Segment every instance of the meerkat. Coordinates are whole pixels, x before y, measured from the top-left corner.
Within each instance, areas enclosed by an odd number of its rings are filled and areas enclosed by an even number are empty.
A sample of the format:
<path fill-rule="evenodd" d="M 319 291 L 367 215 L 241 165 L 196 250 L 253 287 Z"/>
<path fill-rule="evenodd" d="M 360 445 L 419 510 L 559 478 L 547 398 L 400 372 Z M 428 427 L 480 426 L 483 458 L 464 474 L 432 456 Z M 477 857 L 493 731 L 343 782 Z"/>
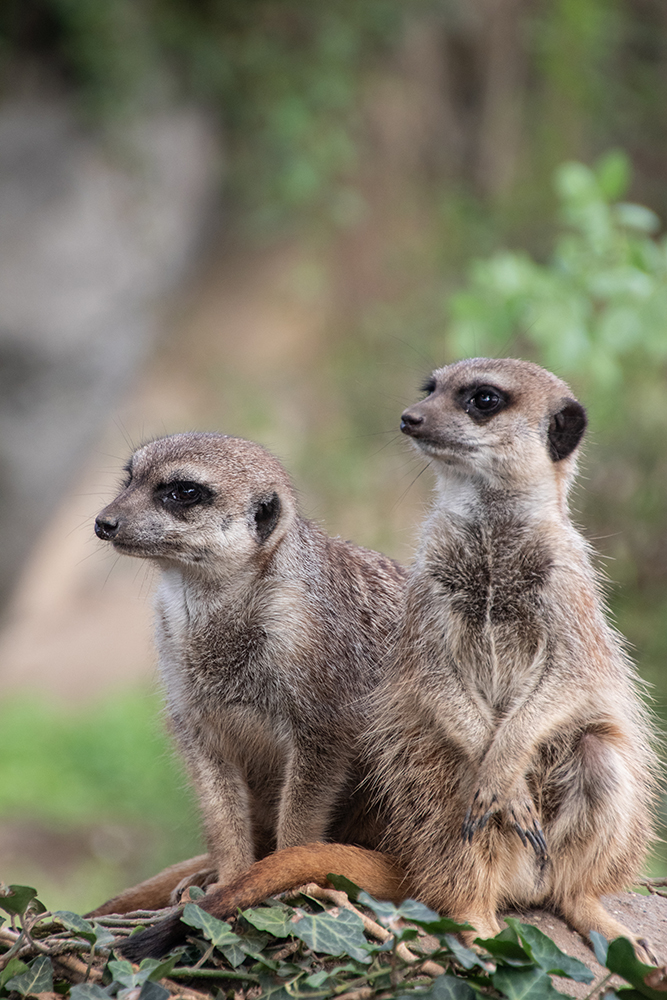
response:
<path fill-rule="evenodd" d="M 126 479 L 117 497 L 96 517 L 95 533 L 120 553 L 152 561 L 162 572 L 156 600 L 159 669 L 165 686 L 170 727 L 184 757 L 200 800 L 209 855 L 185 862 L 93 911 L 94 915 L 138 905 L 136 900 L 163 901 L 182 875 L 195 880 L 200 863 L 209 881 L 211 868 L 217 881 L 228 882 L 273 850 L 325 839 L 374 847 L 380 833 L 378 810 L 371 807 L 367 789 L 360 789 L 359 740 L 367 724 L 368 696 L 381 679 L 383 658 L 396 625 L 407 571 L 381 554 L 329 536 L 299 514 L 294 488 L 280 462 L 259 444 L 216 433 L 184 433 L 156 440 L 137 450 L 126 467 Z"/>
<path fill-rule="evenodd" d="M 223 918 L 269 894 L 309 881 L 326 881 L 326 872 L 360 870 L 358 883 L 381 898 L 413 895 L 436 910 L 475 928 L 467 938 L 494 936 L 502 907 L 550 906 L 585 937 L 594 929 L 610 939 L 623 935 L 633 940 L 639 957 L 653 959 L 648 946 L 605 911 L 599 896 L 621 890 L 636 877 L 650 839 L 656 768 L 651 722 L 638 694 L 638 682 L 618 636 L 605 620 L 599 579 L 592 565 L 589 546 L 570 521 L 566 499 L 576 471 L 577 450 L 586 426 L 586 412 L 563 381 L 535 365 L 523 361 L 473 359 L 437 370 L 425 385 L 426 399 L 403 412 L 401 428 L 428 458 L 437 476 L 436 497 L 406 590 L 402 619 L 387 676 L 376 695 L 367 745 L 377 795 L 383 799 L 386 828 L 380 845 L 390 856 L 348 848 L 345 870 L 329 845 L 310 845 L 269 856 L 202 902 L 206 910 Z M 178 914 L 131 940 L 132 957 L 158 953 L 178 940 Z"/>
<path fill-rule="evenodd" d="M 435 506 L 427 519 L 406 593 L 405 610 L 389 675 L 379 694 L 371 738 L 387 813 L 386 848 L 399 859 L 419 900 L 459 921 L 468 921 L 483 938 L 499 932 L 498 911 L 507 906 L 551 906 L 585 937 L 593 929 L 610 939 L 623 935 L 633 940 L 639 955 L 650 958 L 649 949 L 603 908 L 599 896 L 620 890 L 637 876 L 651 837 L 656 771 L 652 725 L 638 693 L 638 681 L 620 639 L 605 618 L 599 578 L 592 565 L 589 546 L 569 519 L 567 497 L 576 469 L 577 449 L 587 423 L 585 411 L 563 380 L 525 361 L 472 359 L 436 370 L 423 388 L 427 398 L 405 410 L 400 426 L 429 460 L 437 478 Z"/>

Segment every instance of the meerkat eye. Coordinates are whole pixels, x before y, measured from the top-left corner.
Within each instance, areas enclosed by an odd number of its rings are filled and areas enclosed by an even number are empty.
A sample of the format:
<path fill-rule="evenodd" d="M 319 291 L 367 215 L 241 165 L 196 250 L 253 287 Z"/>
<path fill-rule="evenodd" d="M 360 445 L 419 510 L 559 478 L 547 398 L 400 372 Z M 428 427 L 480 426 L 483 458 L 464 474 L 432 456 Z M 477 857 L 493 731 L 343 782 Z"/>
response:
<path fill-rule="evenodd" d="M 202 484 L 190 481 L 182 481 L 174 481 L 162 487 L 159 491 L 162 502 L 167 505 L 177 505 L 180 507 L 192 506 L 196 504 L 210 500 L 212 495 L 210 490 Z"/>
<path fill-rule="evenodd" d="M 467 413 L 474 418 L 482 418 L 494 415 L 507 405 L 508 397 L 503 391 L 491 386 L 482 386 L 475 389 L 471 394 L 467 393 L 464 400 L 464 408 Z"/>
<path fill-rule="evenodd" d="M 426 395 L 430 395 L 435 391 L 437 384 L 435 378 L 432 376 L 426 379 L 420 388 L 422 393 Z"/>

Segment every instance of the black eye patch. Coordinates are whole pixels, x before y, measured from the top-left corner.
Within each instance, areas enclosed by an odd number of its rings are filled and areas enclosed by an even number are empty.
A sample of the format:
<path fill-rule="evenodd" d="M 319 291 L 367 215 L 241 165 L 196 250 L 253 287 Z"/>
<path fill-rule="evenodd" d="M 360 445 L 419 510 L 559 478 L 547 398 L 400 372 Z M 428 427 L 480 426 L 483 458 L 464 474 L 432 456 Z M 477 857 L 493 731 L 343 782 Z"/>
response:
<path fill-rule="evenodd" d="M 174 512 L 178 512 L 198 504 L 211 502 L 213 498 L 213 491 L 203 484 L 192 481 L 182 480 L 175 480 L 157 487 L 156 495 L 163 504 Z"/>
<path fill-rule="evenodd" d="M 281 509 L 281 504 L 280 499 L 276 492 L 270 496 L 259 500 L 254 507 L 253 512 L 253 519 L 260 542 L 265 542 L 274 530 L 279 520 Z"/>
<path fill-rule="evenodd" d="M 463 390 L 461 397 L 461 404 L 466 413 L 479 422 L 495 415 L 507 406 L 509 402 L 509 395 L 503 390 L 491 385 L 482 385 L 476 387 Z"/>

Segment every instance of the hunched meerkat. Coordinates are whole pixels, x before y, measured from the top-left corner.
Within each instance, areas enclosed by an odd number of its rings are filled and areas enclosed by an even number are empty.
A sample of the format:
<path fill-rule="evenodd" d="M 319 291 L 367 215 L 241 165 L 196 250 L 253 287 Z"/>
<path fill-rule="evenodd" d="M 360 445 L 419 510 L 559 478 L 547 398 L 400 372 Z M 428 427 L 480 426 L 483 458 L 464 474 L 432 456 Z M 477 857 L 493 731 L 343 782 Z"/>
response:
<path fill-rule="evenodd" d="M 636 678 L 619 639 L 605 620 L 598 578 L 591 564 L 589 547 L 568 518 L 567 496 L 575 471 L 576 451 L 586 426 L 586 413 L 562 381 L 535 365 L 521 361 L 473 359 L 437 370 L 426 384 L 427 399 L 403 412 L 401 428 L 429 458 L 437 477 L 437 495 L 410 578 L 392 668 L 377 698 L 368 743 L 377 792 L 384 799 L 387 828 L 382 843 L 405 869 L 405 877 L 389 856 L 347 848 L 347 858 L 334 857 L 334 845 L 311 845 L 271 855 L 202 902 L 207 911 L 224 918 L 270 894 L 309 881 L 326 881 L 327 872 L 342 871 L 380 897 L 414 896 L 459 921 L 468 921 L 482 938 L 498 932 L 497 910 L 509 905 L 552 907 L 584 936 L 594 929 L 610 939 L 622 934 L 634 940 L 639 956 L 651 958 L 648 948 L 603 909 L 599 895 L 620 890 L 636 876 L 650 838 L 656 766 L 650 722 L 638 696 Z M 132 957 L 159 953 L 179 938 L 178 914 L 131 940 Z"/>
<path fill-rule="evenodd" d="M 159 667 L 165 685 L 170 723 L 198 792 L 210 856 L 184 862 L 92 912 L 97 915 L 147 899 L 160 902 L 183 874 L 192 879 L 200 865 L 213 868 L 219 881 L 228 882 L 270 851 L 326 838 L 373 847 L 379 835 L 377 810 L 369 804 L 368 790 L 360 790 L 359 742 L 367 721 L 367 697 L 380 681 L 383 659 L 398 617 L 407 571 L 382 555 L 330 536 L 300 516 L 289 477 L 276 458 L 256 443 L 215 433 L 185 433 L 159 439 L 136 450 L 126 468 L 127 477 L 118 496 L 96 517 L 95 532 L 119 553 L 150 560 L 162 570 L 156 602 Z"/>
<path fill-rule="evenodd" d="M 599 896 L 619 890 L 636 878 L 650 839 L 657 768 L 651 722 L 639 696 L 637 679 L 620 639 L 605 619 L 599 579 L 592 565 L 589 546 L 569 519 L 567 497 L 575 472 L 577 448 L 586 426 L 586 413 L 564 382 L 540 367 L 524 361 L 472 359 L 436 370 L 424 386 L 426 398 L 403 412 L 401 427 L 429 460 L 437 477 L 436 502 L 427 520 L 406 594 L 405 611 L 391 669 L 378 697 L 376 723 L 370 733 L 387 814 L 385 845 L 404 867 L 418 899 L 457 920 L 469 922 L 483 938 L 499 932 L 498 909 L 510 906 L 551 906 L 584 936 L 594 929 L 609 939 L 622 935 L 632 938 L 640 955 L 650 957 L 647 946 L 604 910 Z"/>

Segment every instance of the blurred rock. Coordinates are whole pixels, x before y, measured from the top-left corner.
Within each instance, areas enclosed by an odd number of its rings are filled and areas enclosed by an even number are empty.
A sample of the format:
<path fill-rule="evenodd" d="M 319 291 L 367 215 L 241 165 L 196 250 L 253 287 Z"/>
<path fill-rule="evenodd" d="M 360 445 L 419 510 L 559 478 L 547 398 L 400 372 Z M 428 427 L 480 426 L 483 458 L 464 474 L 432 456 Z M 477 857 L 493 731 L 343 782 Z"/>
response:
<path fill-rule="evenodd" d="M 84 130 L 63 98 L 8 99 L 0 108 L 0 610 L 5 607 L 25 558 L 106 419 L 146 355 L 156 335 L 155 304 L 186 273 L 197 252 L 217 194 L 219 158 L 217 136 L 205 116 L 191 109 L 164 112 L 125 130 L 121 143 Z"/>

